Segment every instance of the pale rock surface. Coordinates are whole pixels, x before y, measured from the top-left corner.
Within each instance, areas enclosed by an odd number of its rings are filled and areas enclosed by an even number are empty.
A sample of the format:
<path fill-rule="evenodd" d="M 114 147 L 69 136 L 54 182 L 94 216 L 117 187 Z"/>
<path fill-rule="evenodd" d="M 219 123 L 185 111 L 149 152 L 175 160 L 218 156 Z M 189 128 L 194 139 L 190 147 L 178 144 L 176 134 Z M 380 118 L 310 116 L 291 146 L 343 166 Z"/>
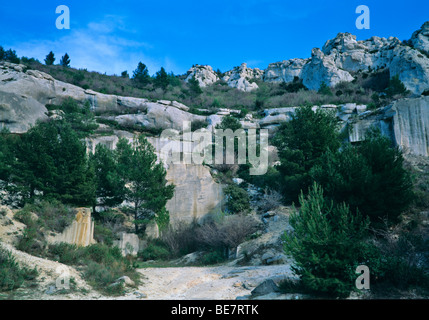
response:
<path fill-rule="evenodd" d="M 263 71 L 257 68 L 253 69 L 252 68 L 248 68 L 246 63 L 242 63 L 240 66 L 234 67 L 231 71 L 226 72 L 222 79 L 227 82 L 228 86 L 235 88 L 242 91 L 249 92 L 258 88 L 258 85 L 254 82 L 249 81 L 256 79 L 260 79 L 263 75 Z"/>
<path fill-rule="evenodd" d="M 428 21 L 423 24 L 421 28 L 413 33 L 410 39 L 414 47 L 429 52 L 429 21 Z"/>
<path fill-rule="evenodd" d="M 220 80 L 217 74 L 210 65 L 199 65 L 197 64 L 192 67 L 188 70 L 186 79 L 185 80 L 187 83 L 195 75 L 195 79 L 199 82 L 200 87 L 205 87 L 214 83 Z"/>
<path fill-rule="evenodd" d="M 318 48 L 314 48 L 312 51 L 312 56 L 310 62 L 304 66 L 302 75 L 303 83 L 308 89 L 314 90 L 318 90 L 323 82 L 331 87 L 343 81 L 348 82 L 352 81 L 354 79 L 352 75 L 348 72 L 344 70 L 340 69 L 336 66 L 334 58 L 331 56 L 327 56 Z"/>
<path fill-rule="evenodd" d="M 124 256 L 129 255 L 136 256 L 140 249 L 140 241 L 136 233 L 131 233 L 121 232 L 120 235 L 120 239 L 116 241 L 114 241 L 114 245 L 115 245 L 120 248 L 122 253 Z"/>
<path fill-rule="evenodd" d="M 293 59 L 281 61 L 281 62 L 270 63 L 267 68 L 264 72 L 263 79 L 266 82 L 292 82 L 295 77 L 301 78 L 303 68 L 304 68 L 305 64 L 309 62 L 309 59 L 305 59 L 293 58 Z"/>
<path fill-rule="evenodd" d="M 66 227 L 66 229 L 60 234 L 49 240 L 50 243 L 59 243 L 63 242 L 80 246 L 87 246 L 96 242 L 93 237 L 94 231 L 94 222 L 91 217 L 91 210 L 88 208 L 77 208 L 77 211 L 75 219 L 70 226 Z"/>

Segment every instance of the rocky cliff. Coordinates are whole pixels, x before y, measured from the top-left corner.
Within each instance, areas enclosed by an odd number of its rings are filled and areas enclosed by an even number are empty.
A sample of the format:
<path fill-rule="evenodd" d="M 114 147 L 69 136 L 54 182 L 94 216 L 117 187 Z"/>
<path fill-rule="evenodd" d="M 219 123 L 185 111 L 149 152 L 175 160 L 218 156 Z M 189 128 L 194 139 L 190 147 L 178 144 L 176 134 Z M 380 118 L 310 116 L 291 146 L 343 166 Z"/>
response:
<path fill-rule="evenodd" d="M 226 72 L 222 80 L 226 81 L 228 85 L 243 91 L 250 91 L 259 87 L 253 81 L 259 79 L 266 82 L 292 82 L 295 77 L 302 79 L 305 86 L 310 89 L 317 90 L 323 81 L 330 86 L 334 86 L 343 80 L 349 82 L 354 80 L 353 73 L 359 71 L 376 70 L 388 67 L 391 77 L 398 75 L 400 79 L 410 91 L 416 94 L 421 94 L 424 90 L 429 88 L 429 22 L 425 22 L 420 29 L 414 32 L 409 40 L 402 42 L 397 38 L 393 37 L 385 38 L 374 36 L 367 40 L 357 41 L 356 36 L 349 33 L 340 33 L 334 38 L 327 41 L 322 48 L 314 48 L 311 53 L 311 57 L 306 59 L 295 58 L 269 64 L 265 70 L 247 68 L 245 64 Z M 194 75 L 202 86 L 210 85 L 220 79 L 210 66 L 198 66 L 190 69 L 188 78 Z"/>

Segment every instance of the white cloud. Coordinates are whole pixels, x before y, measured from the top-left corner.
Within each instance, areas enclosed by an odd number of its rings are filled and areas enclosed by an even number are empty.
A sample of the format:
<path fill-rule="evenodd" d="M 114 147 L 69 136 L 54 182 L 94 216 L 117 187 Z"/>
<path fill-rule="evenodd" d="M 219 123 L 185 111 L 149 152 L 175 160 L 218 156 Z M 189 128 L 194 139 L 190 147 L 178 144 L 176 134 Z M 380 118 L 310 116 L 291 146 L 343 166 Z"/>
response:
<path fill-rule="evenodd" d="M 163 65 L 167 70 L 176 65 L 167 57 L 159 57 L 155 58 L 150 56 L 150 52 L 153 47 L 150 43 L 140 42 L 130 39 L 135 36 L 134 31 L 125 30 L 125 24 L 122 18 L 113 16 L 106 16 L 102 21 L 92 22 L 82 29 L 72 29 L 65 31 L 60 31 L 68 34 L 54 40 L 42 39 L 16 43 L 11 45 L 16 51 L 19 56 L 33 57 L 38 59 L 43 63 L 46 56 L 50 51 L 54 52 L 56 59 L 55 63 L 59 63 L 62 56 L 67 52 L 71 60 L 71 66 L 77 68 L 85 68 L 89 71 L 95 71 L 110 74 L 119 74 L 126 69 L 131 75 L 140 60 L 148 66 L 151 73 L 155 73 Z"/>

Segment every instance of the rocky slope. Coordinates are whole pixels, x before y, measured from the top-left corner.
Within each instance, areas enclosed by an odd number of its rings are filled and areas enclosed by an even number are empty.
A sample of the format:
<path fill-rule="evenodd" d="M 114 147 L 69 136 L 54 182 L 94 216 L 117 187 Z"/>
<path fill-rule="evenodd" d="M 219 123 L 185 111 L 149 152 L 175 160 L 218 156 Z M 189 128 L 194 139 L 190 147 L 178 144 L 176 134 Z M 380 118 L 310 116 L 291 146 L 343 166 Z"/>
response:
<path fill-rule="evenodd" d="M 410 91 L 416 94 L 421 94 L 424 90 L 429 88 L 429 22 L 425 22 L 420 29 L 414 32 L 408 42 L 402 42 L 396 37 L 383 38 L 374 36 L 367 40 L 357 41 L 356 36 L 349 33 L 340 33 L 334 38 L 327 41 L 322 48 L 314 48 L 311 53 L 311 57 L 306 59 L 295 58 L 269 64 L 266 70 L 252 69 L 243 64 L 226 73 L 222 79 L 230 86 L 243 91 L 250 91 L 257 88 L 257 84 L 251 81 L 259 79 L 266 82 L 292 82 L 295 76 L 303 80 L 303 84 L 309 89 L 317 90 L 323 82 L 332 87 L 343 81 L 349 82 L 354 80 L 353 73 L 358 71 L 375 70 L 383 68 L 389 68 L 391 77 L 398 75 L 400 79 Z M 190 69 L 188 79 L 192 74 L 204 86 L 212 84 L 219 79 L 210 66 L 198 66 Z"/>

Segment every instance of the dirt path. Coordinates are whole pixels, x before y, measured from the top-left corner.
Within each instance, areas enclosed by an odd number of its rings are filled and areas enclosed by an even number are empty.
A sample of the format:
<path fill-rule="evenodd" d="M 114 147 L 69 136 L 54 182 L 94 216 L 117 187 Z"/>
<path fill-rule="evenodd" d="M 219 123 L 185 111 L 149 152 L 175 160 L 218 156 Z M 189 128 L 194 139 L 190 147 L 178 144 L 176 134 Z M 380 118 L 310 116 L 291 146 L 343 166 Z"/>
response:
<path fill-rule="evenodd" d="M 281 279 L 293 276 L 289 265 L 276 265 L 274 266 L 260 266 L 238 267 L 221 266 L 213 267 L 191 267 L 169 268 L 149 268 L 137 270 L 143 275 L 142 280 L 143 284 L 137 289 L 146 295 L 147 299 L 170 300 L 170 299 L 185 300 L 199 299 L 228 300 L 233 300 L 240 296 L 249 295 L 254 288 L 267 279 Z"/>

